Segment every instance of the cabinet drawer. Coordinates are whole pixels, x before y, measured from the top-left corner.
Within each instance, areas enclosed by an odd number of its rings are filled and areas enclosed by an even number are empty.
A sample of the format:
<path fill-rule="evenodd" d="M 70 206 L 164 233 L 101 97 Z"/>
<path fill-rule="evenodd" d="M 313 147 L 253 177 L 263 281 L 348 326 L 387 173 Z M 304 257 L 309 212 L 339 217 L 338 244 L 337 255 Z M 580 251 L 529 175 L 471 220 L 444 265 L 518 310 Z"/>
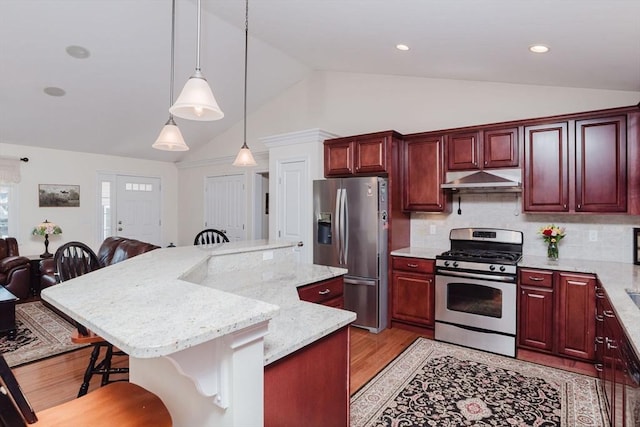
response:
<path fill-rule="evenodd" d="M 553 272 L 549 271 L 540 270 L 524 269 L 520 269 L 520 284 L 523 285 L 552 288 L 553 286 Z"/>
<path fill-rule="evenodd" d="M 434 260 L 417 258 L 401 257 L 392 257 L 392 269 L 422 273 L 434 273 L 435 262 Z"/>
<path fill-rule="evenodd" d="M 336 278 L 317 283 L 304 286 L 298 288 L 298 294 L 301 300 L 316 303 L 321 303 L 339 297 L 343 295 L 343 277 Z"/>

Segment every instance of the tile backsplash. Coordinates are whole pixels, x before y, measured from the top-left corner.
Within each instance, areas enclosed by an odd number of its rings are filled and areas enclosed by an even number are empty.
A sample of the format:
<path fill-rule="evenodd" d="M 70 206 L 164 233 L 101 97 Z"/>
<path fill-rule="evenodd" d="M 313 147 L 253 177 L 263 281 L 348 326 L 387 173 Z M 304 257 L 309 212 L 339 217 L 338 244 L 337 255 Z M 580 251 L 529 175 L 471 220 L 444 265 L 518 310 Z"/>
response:
<path fill-rule="evenodd" d="M 523 214 L 522 209 L 522 198 L 520 193 L 489 193 L 487 194 L 460 194 L 461 215 L 458 215 L 458 195 L 454 195 L 452 200 L 453 206 L 450 214 L 413 213 L 411 219 L 411 246 L 440 249 L 445 250 L 449 248 L 449 230 L 453 228 L 476 227 L 500 228 L 522 231 L 524 235 L 524 245 L 523 250 L 526 255 L 535 255 L 546 256 L 546 246 L 538 232 L 542 226 L 549 224 L 565 227 L 567 236 L 559 242 L 559 258 L 613 261 L 633 263 L 633 227 L 640 227 L 640 217 L 629 215 L 559 214 Z"/>

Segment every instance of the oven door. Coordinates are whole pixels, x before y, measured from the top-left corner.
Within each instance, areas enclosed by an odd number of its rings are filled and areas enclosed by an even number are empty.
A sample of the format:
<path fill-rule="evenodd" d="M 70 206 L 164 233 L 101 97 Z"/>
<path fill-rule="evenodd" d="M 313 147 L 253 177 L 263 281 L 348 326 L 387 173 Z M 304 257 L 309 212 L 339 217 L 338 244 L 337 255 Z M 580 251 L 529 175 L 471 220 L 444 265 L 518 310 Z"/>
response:
<path fill-rule="evenodd" d="M 479 278 L 455 276 L 439 272 L 436 276 L 435 301 L 435 321 L 479 331 L 494 332 L 515 336 L 516 332 L 516 308 L 517 288 L 515 283 Z"/>

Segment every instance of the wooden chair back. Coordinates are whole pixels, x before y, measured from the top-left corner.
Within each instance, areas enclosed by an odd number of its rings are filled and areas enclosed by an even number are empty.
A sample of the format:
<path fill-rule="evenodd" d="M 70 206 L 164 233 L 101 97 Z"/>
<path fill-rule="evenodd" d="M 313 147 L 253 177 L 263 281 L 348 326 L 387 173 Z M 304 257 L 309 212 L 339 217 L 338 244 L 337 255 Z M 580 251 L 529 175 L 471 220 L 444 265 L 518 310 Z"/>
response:
<path fill-rule="evenodd" d="M 83 243 L 74 241 L 65 244 L 58 248 L 54 256 L 54 260 L 58 281 L 61 282 L 75 278 L 100 268 L 100 265 L 97 256 L 92 249 Z"/>
<path fill-rule="evenodd" d="M 18 382 L 2 354 L 0 354 L 0 425 L 8 427 L 21 427 L 26 426 L 26 423 L 31 424 L 35 423 L 38 419 L 30 404 L 21 389 Z"/>
<path fill-rule="evenodd" d="M 225 242 L 229 242 L 229 240 L 224 232 L 216 229 L 205 229 L 197 234 L 194 240 L 194 245 L 204 245 L 221 243 Z"/>

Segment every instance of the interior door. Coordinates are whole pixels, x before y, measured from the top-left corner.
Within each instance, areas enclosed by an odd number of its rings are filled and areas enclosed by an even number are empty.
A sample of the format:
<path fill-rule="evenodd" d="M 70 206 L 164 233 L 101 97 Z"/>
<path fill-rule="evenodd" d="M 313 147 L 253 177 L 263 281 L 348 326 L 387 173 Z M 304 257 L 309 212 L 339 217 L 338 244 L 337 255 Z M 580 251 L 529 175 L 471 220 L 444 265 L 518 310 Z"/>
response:
<path fill-rule="evenodd" d="M 246 215 L 246 201 L 245 178 L 244 174 L 208 177 L 206 181 L 205 228 L 212 228 L 221 230 L 226 234 L 230 241 L 238 241 L 246 239 L 246 229 L 245 225 Z"/>
<path fill-rule="evenodd" d="M 116 222 L 114 235 L 127 237 L 155 244 L 161 246 L 160 197 L 160 178 L 118 175 L 116 179 Z"/>
<path fill-rule="evenodd" d="M 277 235 L 278 239 L 301 243 L 295 250 L 300 261 L 311 262 L 312 256 L 309 242 L 311 233 L 310 221 L 311 211 L 311 186 L 308 181 L 307 160 L 281 161 L 278 168 L 277 225 Z"/>

